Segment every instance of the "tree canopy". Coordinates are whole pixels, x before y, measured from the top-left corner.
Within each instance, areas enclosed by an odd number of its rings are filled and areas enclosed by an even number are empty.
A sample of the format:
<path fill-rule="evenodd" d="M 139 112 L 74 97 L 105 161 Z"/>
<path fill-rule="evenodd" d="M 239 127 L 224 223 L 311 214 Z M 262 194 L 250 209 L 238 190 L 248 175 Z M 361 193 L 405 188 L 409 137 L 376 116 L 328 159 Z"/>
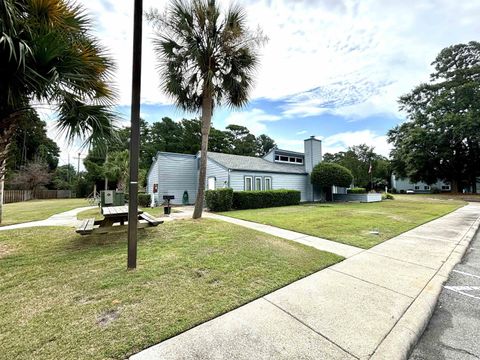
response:
<path fill-rule="evenodd" d="M 311 183 L 322 188 L 326 188 L 334 186 L 344 187 L 348 187 L 351 185 L 353 178 L 351 171 L 345 167 L 338 164 L 325 162 L 321 162 L 314 167 L 311 174 Z"/>
<path fill-rule="evenodd" d="M 472 41 L 467 44 L 459 44 L 443 49 L 432 64 L 435 70 L 431 75 L 429 82 L 419 85 L 410 92 L 400 98 L 400 109 L 406 112 L 408 121 L 392 129 L 388 134 L 389 141 L 395 146 L 392 152 L 392 164 L 395 172 L 401 177 L 408 177 L 414 181 L 423 181 L 429 184 L 434 183 L 439 179 L 451 183 L 453 193 L 467 187 L 475 191 L 477 178 L 480 174 L 480 43 Z"/>
<path fill-rule="evenodd" d="M 333 154 L 329 153 L 324 153 L 324 161 L 338 164 L 344 166 L 352 172 L 354 186 L 362 187 L 366 188 L 371 187 L 388 185 L 391 173 L 390 168 L 390 161 L 385 157 L 376 153 L 374 148 L 364 144 L 352 146 L 345 151 L 338 152 Z"/>

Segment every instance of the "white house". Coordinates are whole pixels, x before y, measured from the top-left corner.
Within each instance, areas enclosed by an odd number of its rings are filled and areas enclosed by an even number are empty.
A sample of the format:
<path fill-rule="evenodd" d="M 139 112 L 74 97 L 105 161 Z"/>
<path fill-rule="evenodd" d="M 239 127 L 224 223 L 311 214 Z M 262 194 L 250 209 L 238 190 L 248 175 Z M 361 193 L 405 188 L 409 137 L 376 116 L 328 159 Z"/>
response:
<path fill-rule="evenodd" d="M 322 146 L 321 141 L 312 136 L 304 141 L 304 152 L 297 152 L 275 148 L 262 157 L 255 157 L 235 155 L 222 153 L 208 152 L 206 189 L 231 188 L 235 191 L 254 190 L 291 189 L 301 191 L 301 201 L 316 201 L 321 200 L 321 192 L 313 188 L 310 182 L 310 175 L 314 166 L 322 161 Z M 163 195 L 172 195 L 176 198 L 171 203 L 181 204 L 184 192 L 188 192 L 188 203 L 194 203 L 196 198 L 200 154 L 193 155 L 162 152 L 158 152 L 147 175 L 147 192 L 154 195 L 155 200 L 159 205 L 163 200 Z M 343 188 L 337 192 L 346 192 Z"/>

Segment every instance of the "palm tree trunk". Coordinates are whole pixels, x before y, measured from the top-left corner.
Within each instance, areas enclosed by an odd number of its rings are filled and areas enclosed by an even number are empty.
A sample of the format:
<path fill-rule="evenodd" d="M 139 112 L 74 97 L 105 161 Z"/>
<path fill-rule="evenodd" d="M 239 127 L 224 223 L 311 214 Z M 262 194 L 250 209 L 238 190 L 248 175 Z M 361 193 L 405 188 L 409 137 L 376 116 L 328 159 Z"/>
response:
<path fill-rule="evenodd" d="M 207 155 L 209 135 L 212 113 L 212 99 L 211 95 L 207 95 L 209 96 L 204 96 L 202 106 L 202 124 L 201 133 L 202 137 L 201 148 L 201 154 L 197 193 L 194 211 L 192 218 L 194 219 L 200 218 L 202 216 L 204 200 L 204 196 L 206 181 Z"/>
<path fill-rule="evenodd" d="M 6 171 L 6 164 L 11 137 L 12 137 L 15 129 L 15 126 L 13 120 L 17 119 L 12 116 L 11 117 L 0 123 L 5 124 L 7 124 L 3 131 L 0 131 L 0 225 L 2 222 L 3 212 L 4 190 L 4 186 Z"/>

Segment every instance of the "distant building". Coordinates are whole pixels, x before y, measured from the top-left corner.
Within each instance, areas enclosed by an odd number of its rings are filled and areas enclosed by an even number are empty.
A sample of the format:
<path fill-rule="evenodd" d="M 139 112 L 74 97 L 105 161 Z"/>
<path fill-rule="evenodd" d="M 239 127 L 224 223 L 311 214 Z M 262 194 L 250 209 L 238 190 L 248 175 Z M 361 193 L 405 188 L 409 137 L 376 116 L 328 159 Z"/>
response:
<path fill-rule="evenodd" d="M 304 141 L 304 153 L 274 148 L 263 157 L 254 157 L 212 152 L 208 152 L 207 171 L 205 189 L 231 188 L 235 191 L 286 189 L 298 190 L 301 194 L 301 201 L 318 201 L 322 199 L 322 193 L 313 187 L 310 181 L 310 175 L 315 165 L 322 161 L 322 146 L 321 141 L 312 136 Z M 195 203 L 198 183 L 198 175 L 200 160 L 200 152 L 195 155 L 162 152 L 158 152 L 147 175 L 147 192 L 153 194 L 156 202 L 161 203 L 164 195 L 175 195 L 174 203 L 182 203 L 183 192 L 188 191 L 189 203 Z M 342 187 L 333 191 L 340 193 L 347 192 Z"/>
<path fill-rule="evenodd" d="M 416 193 L 430 193 L 433 189 L 437 189 L 443 192 L 451 192 L 451 187 L 449 183 L 440 180 L 433 184 L 429 184 L 422 182 L 411 182 L 409 178 L 397 178 L 395 174 L 392 174 L 391 179 L 391 184 L 392 188 L 396 189 L 397 192 L 405 192 L 408 190 L 412 190 Z"/>

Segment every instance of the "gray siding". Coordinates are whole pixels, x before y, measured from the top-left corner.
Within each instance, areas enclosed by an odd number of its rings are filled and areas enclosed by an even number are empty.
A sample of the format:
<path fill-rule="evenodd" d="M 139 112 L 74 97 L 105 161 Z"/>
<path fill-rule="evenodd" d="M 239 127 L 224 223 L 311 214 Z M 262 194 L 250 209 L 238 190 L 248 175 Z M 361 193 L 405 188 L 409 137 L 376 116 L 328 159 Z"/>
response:
<path fill-rule="evenodd" d="M 430 193 L 432 188 L 436 188 L 442 191 L 451 191 L 449 190 L 442 190 L 442 186 L 449 185 L 442 181 L 437 181 L 436 183 L 429 185 L 423 182 L 419 182 L 415 183 L 411 182 L 409 178 L 401 179 L 403 178 L 398 178 L 394 175 L 392 175 L 391 182 L 392 188 L 396 188 L 397 192 L 409 190 L 413 190 L 417 193 Z M 425 190 L 425 186 L 430 186 L 430 189 Z M 418 189 L 414 188 L 418 186 Z"/>
<path fill-rule="evenodd" d="M 276 149 L 274 148 L 270 150 L 263 158 L 264 159 L 271 162 L 274 162 L 275 156 L 275 151 Z"/>
<path fill-rule="evenodd" d="M 304 157 L 305 169 L 308 174 L 312 173 L 313 168 L 322 161 L 322 150 L 321 141 L 312 137 L 305 140 L 304 143 Z M 306 190 L 306 195 L 307 201 L 320 201 L 322 198 L 321 192 L 314 188 L 310 182 L 310 174 L 307 179 Z"/>
<path fill-rule="evenodd" d="M 153 194 L 153 184 L 158 183 L 159 170 L 158 165 L 158 160 L 155 160 L 152 164 L 148 174 L 147 175 L 147 185 L 146 192 L 149 194 Z M 155 202 L 159 204 L 158 193 L 156 193 L 155 195 L 154 193 Z"/>
<path fill-rule="evenodd" d="M 263 177 L 272 177 L 272 189 L 286 189 L 297 190 L 301 192 L 301 201 L 308 201 L 307 194 L 306 195 L 307 176 L 300 174 L 283 174 L 275 173 L 261 172 L 233 171 L 233 169 L 230 173 L 230 187 L 235 191 L 244 191 L 244 176 L 252 176 L 255 180 L 255 177 L 262 177 L 262 187 L 263 185 Z"/>
<path fill-rule="evenodd" d="M 194 203 L 196 198 L 197 182 L 197 163 L 195 155 L 167 153 L 160 153 L 157 155 L 158 171 L 158 194 L 159 204 L 163 203 L 163 195 L 174 195 L 175 199 L 171 202 L 174 204 L 182 204 L 182 200 L 184 191 L 188 191 L 189 197 L 189 203 Z"/>
<path fill-rule="evenodd" d="M 207 190 L 208 178 L 213 177 L 215 177 L 216 181 L 216 189 L 228 187 L 228 170 L 221 166 L 215 162 L 208 159 L 207 164 L 207 170 L 206 183 L 205 185 Z"/>

